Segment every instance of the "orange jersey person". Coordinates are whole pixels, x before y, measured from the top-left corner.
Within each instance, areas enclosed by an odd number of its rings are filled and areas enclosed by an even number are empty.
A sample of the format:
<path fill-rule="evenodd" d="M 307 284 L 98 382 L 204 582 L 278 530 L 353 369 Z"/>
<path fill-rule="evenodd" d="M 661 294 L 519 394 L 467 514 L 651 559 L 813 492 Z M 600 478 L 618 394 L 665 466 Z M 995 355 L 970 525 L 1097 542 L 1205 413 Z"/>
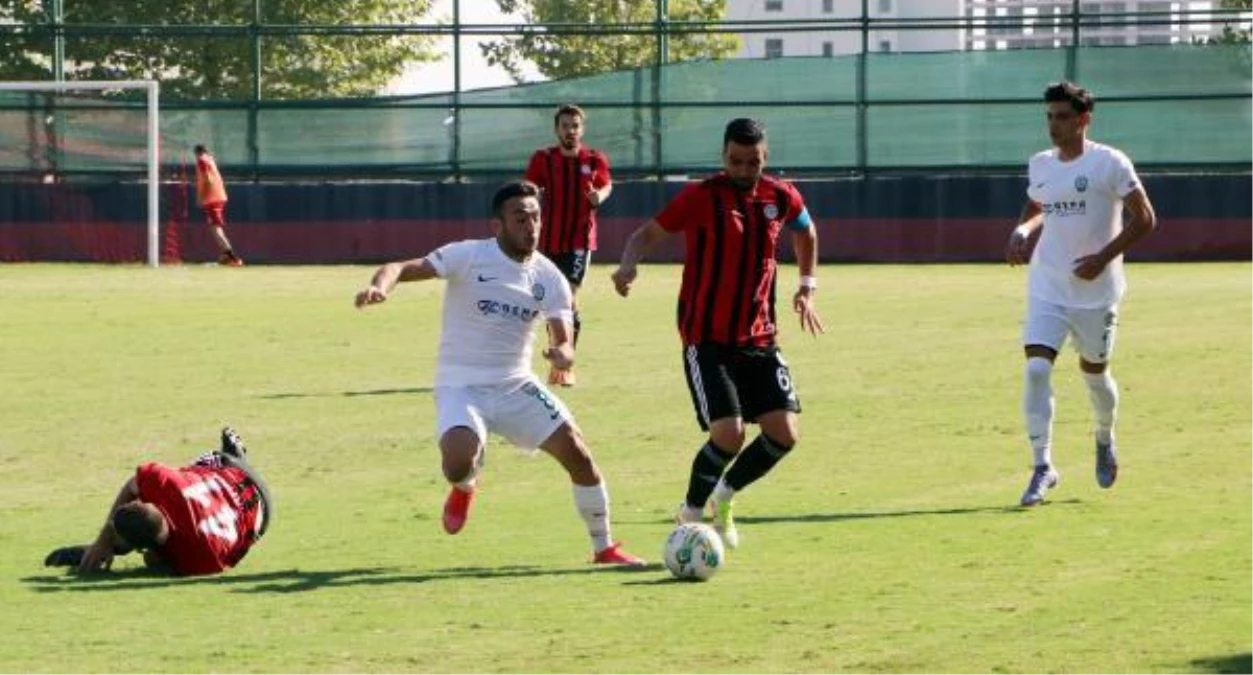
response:
<path fill-rule="evenodd" d="M 203 145 L 195 145 L 197 199 L 205 214 L 206 223 L 211 227 L 216 242 L 220 250 L 219 264 L 234 266 L 242 266 L 243 262 L 234 252 L 230 242 L 225 233 L 225 207 L 228 199 L 224 183 L 213 156 Z"/>

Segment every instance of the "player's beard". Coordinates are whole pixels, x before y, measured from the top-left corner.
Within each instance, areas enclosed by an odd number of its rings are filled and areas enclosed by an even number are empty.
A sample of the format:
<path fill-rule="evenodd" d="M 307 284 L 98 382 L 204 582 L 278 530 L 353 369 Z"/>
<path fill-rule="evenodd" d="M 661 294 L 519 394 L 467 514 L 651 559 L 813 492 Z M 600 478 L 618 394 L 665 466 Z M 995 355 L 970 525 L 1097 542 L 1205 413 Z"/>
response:
<path fill-rule="evenodd" d="M 499 244 L 506 255 L 511 258 L 518 261 L 524 261 L 528 258 L 535 252 L 539 238 L 532 242 L 527 241 L 528 237 L 524 235 L 515 236 L 507 232 L 502 232 L 498 240 Z"/>
<path fill-rule="evenodd" d="M 580 141 L 576 138 L 561 137 L 560 141 L 562 148 L 569 151 L 577 150 Z"/>
<path fill-rule="evenodd" d="M 745 192 L 750 191 L 754 188 L 760 177 L 746 178 L 740 178 L 728 176 L 728 180 L 734 188 Z"/>

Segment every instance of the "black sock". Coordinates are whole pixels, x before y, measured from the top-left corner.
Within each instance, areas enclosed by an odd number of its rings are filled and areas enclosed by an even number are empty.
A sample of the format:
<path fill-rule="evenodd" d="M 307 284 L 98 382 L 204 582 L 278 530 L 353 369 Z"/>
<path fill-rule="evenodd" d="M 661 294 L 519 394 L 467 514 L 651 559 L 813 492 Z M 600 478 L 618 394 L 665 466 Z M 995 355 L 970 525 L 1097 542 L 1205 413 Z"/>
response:
<path fill-rule="evenodd" d="M 714 445 L 712 441 L 707 441 L 696 454 L 692 464 L 686 498 L 687 505 L 692 508 L 703 508 L 726 467 L 734 457 L 734 453 L 726 452 Z"/>
<path fill-rule="evenodd" d="M 576 308 L 573 312 L 573 346 L 577 349 L 581 326 L 580 315 Z"/>
<path fill-rule="evenodd" d="M 726 474 L 725 478 L 727 485 L 737 492 L 742 490 L 769 472 L 792 448 L 771 440 L 763 432 L 739 455 L 734 464 Z"/>

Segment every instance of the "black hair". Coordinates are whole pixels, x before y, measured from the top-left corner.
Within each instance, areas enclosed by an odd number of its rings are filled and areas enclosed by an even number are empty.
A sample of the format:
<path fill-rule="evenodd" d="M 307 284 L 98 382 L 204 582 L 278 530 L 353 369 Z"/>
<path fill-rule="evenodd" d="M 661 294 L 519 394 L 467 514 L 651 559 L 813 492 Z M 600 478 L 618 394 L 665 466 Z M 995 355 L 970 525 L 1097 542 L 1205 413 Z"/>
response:
<path fill-rule="evenodd" d="M 740 145 L 756 145 L 765 141 L 766 137 L 766 127 L 762 122 L 749 118 L 736 118 L 727 124 L 724 134 L 724 150 L 731 141 Z"/>
<path fill-rule="evenodd" d="M 492 215 L 498 219 L 504 221 L 503 206 L 509 199 L 517 197 L 540 197 L 540 187 L 529 181 L 521 180 L 507 183 L 498 189 L 492 199 Z"/>
<path fill-rule="evenodd" d="M 1050 84 L 1045 90 L 1043 98 L 1046 103 L 1057 102 L 1068 102 L 1073 110 L 1077 113 L 1093 112 L 1096 103 L 1090 92 L 1074 83 L 1065 81 Z"/>
<path fill-rule="evenodd" d="M 164 517 L 158 510 L 142 502 L 134 501 L 119 507 L 114 514 L 112 521 L 115 532 L 133 548 L 147 550 L 155 549 L 159 547 L 157 539 L 163 529 Z"/>
<path fill-rule="evenodd" d="M 559 107 L 554 116 L 554 126 L 560 125 L 560 118 L 564 115 L 578 116 L 581 119 L 586 119 L 586 115 L 583 109 L 574 104 L 564 104 Z"/>
<path fill-rule="evenodd" d="M 198 154 L 207 153 L 207 150 L 205 146 L 201 144 L 197 144 L 199 145 L 194 146 L 194 154 Z"/>

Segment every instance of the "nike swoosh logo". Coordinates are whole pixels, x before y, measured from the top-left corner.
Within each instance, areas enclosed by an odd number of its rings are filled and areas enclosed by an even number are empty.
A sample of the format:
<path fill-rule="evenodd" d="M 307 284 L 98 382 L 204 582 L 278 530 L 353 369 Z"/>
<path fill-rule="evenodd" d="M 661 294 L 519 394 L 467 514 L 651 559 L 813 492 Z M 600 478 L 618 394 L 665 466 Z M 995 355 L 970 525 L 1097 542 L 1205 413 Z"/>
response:
<path fill-rule="evenodd" d="M 484 276 L 480 274 L 477 278 L 479 282 L 487 282 L 492 281 L 496 279 L 496 277 L 484 277 Z"/>

